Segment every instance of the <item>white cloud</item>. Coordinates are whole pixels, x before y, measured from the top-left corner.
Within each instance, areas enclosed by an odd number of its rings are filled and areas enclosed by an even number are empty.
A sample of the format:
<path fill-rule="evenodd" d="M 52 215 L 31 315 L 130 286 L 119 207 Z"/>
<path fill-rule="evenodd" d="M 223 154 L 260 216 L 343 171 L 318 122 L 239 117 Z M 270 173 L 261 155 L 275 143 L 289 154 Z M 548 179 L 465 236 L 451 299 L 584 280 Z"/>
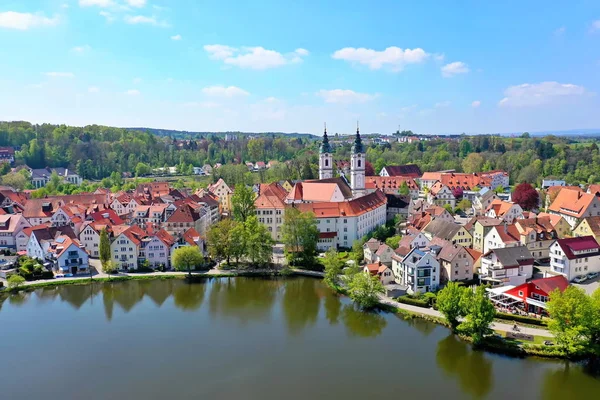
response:
<path fill-rule="evenodd" d="M 140 95 L 140 91 L 136 89 L 130 89 L 125 92 L 126 95 L 132 96 L 136 96 Z"/>
<path fill-rule="evenodd" d="M 126 0 L 126 3 L 130 6 L 140 8 L 144 7 L 146 4 L 146 0 Z"/>
<path fill-rule="evenodd" d="M 476 100 L 472 102 L 471 105 L 473 108 L 477 108 L 480 107 L 481 103 L 481 101 L 477 100 Z"/>
<path fill-rule="evenodd" d="M 175 41 L 178 41 L 182 39 L 182 36 L 179 34 L 175 35 L 170 37 L 170 38 Z"/>
<path fill-rule="evenodd" d="M 144 24 L 157 25 L 158 21 L 154 17 L 150 17 L 141 15 L 136 15 L 138 16 L 126 16 L 124 20 L 125 20 L 126 23 L 131 24 Z"/>
<path fill-rule="evenodd" d="M 92 86 L 88 88 L 88 92 L 91 93 L 97 93 L 101 90 L 97 87 Z"/>
<path fill-rule="evenodd" d="M 275 97 L 271 96 L 264 99 L 264 102 L 269 103 L 279 103 L 280 101 L 281 100 Z"/>
<path fill-rule="evenodd" d="M 269 50 L 262 47 L 248 47 L 236 48 L 224 45 L 214 44 L 216 45 L 205 45 L 204 49 L 209 55 L 210 59 L 223 61 L 225 64 L 245 68 L 261 70 L 271 68 L 279 67 L 287 64 L 301 62 L 303 57 L 308 55 L 308 51 L 304 49 L 297 49 L 293 52 L 288 54 L 283 54 L 273 50 Z"/>
<path fill-rule="evenodd" d="M 447 77 L 452 77 L 458 74 L 462 74 L 467 73 L 470 71 L 468 65 L 462 62 L 453 62 L 445 65 L 441 68 L 442 76 Z"/>
<path fill-rule="evenodd" d="M 136 84 L 138 84 L 142 82 L 142 78 L 138 77 L 137 77 L 133 79 L 133 83 Z"/>
<path fill-rule="evenodd" d="M 337 89 L 332 90 L 321 90 L 317 92 L 317 96 L 321 97 L 328 103 L 341 103 L 345 104 L 354 103 L 364 103 L 375 99 L 379 95 L 375 94 L 359 93 L 351 90 Z"/>
<path fill-rule="evenodd" d="M 81 46 L 77 46 L 72 48 L 71 51 L 77 53 L 82 53 L 87 52 L 91 50 L 91 47 L 88 45 L 85 45 Z"/>
<path fill-rule="evenodd" d="M 499 102 L 499 106 L 510 107 L 517 107 L 536 106 L 551 103 L 559 99 L 564 98 L 583 95 L 587 93 L 584 87 L 572 84 L 563 84 L 556 82 L 542 82 L 535 84 L 523 84 L 508 87 L 504 92 L 505 97 Z"/>
<path fill-rule="evenodd" d="M 445 101 L 443 102 L 439 102 L 435 104 L 435 108 L 445 108 L 450 106 L 451 104 L 451 102 L 449 101 Z"/>
<path fill-rule="evenodd" d="M 79 5 L 82 7 L 88 7 L 95 6 L 104 8 L 107 7 L 112 6 L 115 4 L 113 0 L 79 0 Z"/>
<path fill-rule="evenodd" d="M 228 87 L 216 85 L 217 86 L 212 86 L 203 88 L 202 91 L 205 94 L 209 96 L 222 97 L 229 97 L 248 96 L 250 93 L 238 87 L 234 86 L 228 86 Z"/>
<path fill-rule="evenodd" d="M 53 78 L 73 78 L 75 75 L 71 72 L 47 72 L 43 74 L 45 75 Z"/>
<path fill-rule="evenodd" d="M 383 67 L 389 67 L 392 71 L 399 72 L 408 64 L 413 64 L 423 62 L 430 55 L 420 48 L 410 49 L 403 49 L 394 46 L 389 47 L 382 51 L 377 51 L 372 49 L 360 48 L 355 48 L 349 47 L 338 50 L 333 53 L 332 58 L 360 64 L 366 65 L 373 70 L 377 70 Z"/>
<path fill-rule="evenodd" d="M 562 26 L 560 27 L 554 31 L 554 35 L 557 36 L 563 36 L 566 31 L 566 27 L 564 26 Z"/>
<path fill-rule="evenodd" d="M 105 18 L 107 22 L 111 22 L 115 20 L 115 18 L 110 12 L 104 11 L 100 11 L 99 14 L 100 15 Z"/>
<path fill-rule="evenodd" d="M 27 30 L 35 27 L 54 26 L 58 24 L 59 20 L 58 15 L 51 18 L 45 16 L 41 14 L 22 13 L 18 12 L 8 11 L 6 12 L 0 12 L 0 28 L 14 29 L 19 30 Z"/>

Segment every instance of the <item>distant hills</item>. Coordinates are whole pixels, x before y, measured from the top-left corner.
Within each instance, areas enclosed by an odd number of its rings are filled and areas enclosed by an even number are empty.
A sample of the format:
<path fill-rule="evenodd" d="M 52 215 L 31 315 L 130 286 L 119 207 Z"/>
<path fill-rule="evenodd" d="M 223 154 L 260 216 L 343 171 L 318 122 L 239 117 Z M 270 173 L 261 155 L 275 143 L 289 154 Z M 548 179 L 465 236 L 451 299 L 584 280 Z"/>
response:
<path fill-rule="evenodd" d="M 261 132 L 260 133 L 252 132 L 229 131 L 225 132 L 213 132 L 183 131 L 167 129 L 161 129 L 141 127 L 132 127 L 124 129 L 135 131 L 141 131 L 154 134 L 158 136 L 167 137 L 171 137 L 177 139 L 200 138 L 200 137 L 205 138 L 212 136 L 224 138 L 227 136 L 235 136 L 239 137 L 241 136 L 264 137 L 268 136 L 273 137 L 279 137 L 284 136 L 287 138 L 308 138 L 313 139 L 317 136 L 307 133 Z"/>

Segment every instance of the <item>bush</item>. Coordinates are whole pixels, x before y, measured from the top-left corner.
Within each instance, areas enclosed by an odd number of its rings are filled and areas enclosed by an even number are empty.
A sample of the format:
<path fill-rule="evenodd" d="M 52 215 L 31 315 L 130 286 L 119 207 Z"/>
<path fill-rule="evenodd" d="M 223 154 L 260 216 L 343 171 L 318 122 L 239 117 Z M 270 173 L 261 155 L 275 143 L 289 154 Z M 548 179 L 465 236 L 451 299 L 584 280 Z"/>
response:
<path fill-rule="evenodd" d="M 39 280 L 40 279 L 44 279 L 42 280 L 50 279 L 54 279 L 54 276 L 53 272 L 45 270 L 44 269 L 41 273 Z"/>
<path fill-rule="evenodd" d="M 535 318 L 524 316 L 505 313 L 497 312 L 495 317 L 499 319 L 506 320 L 520 322 L 533 325 L 543 326 L 547 326 L 547 319 L 543 320 Z"/>
<path fill-rule="evenodd" d="M 401 296 L 396 299 L 398 302 L 415 306 L 425 308 L 429 308 L 429 302 L 426 300 L 424 300 L 407 295 L 403 295 L 405 296 Z"/>

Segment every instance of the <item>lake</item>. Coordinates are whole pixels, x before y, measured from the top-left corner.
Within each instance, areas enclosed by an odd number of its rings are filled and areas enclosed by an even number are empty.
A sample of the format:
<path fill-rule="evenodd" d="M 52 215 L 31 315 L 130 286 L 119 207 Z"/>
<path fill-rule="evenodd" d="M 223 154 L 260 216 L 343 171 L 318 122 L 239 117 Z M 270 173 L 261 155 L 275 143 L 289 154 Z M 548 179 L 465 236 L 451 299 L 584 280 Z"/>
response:
<path fill-rule="evenodd" d="M 268 279 L 256 278 L 221 278 L 195 284 L 179 280 L 132 281 L 41 289 L 0 300 L 0 330 L 2 337 L 0 348 L 0 398 L 7 399 L 302 399 L 436 398 L 451 399 L 560 399 L 597 398 L 600 393 L 600 380 L 586 374 L 580 364 L 536 359 L 516 359 L 472 350 L 470 345 L 460 341 L 445 328 L 422 320 L 406 321 L 390 313 L 366 313 L 357 310 L 347 298 L 335 295 L 320 280 L 309 278 Z"/>

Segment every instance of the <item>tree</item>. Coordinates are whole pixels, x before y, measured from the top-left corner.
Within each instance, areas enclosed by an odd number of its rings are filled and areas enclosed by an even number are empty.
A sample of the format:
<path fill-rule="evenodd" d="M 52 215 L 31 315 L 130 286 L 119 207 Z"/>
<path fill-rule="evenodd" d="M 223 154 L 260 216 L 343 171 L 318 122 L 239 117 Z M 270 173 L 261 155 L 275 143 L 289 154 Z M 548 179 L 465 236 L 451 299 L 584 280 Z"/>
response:
<path fill-rule="evenodd" d="M 457 205 L 458 208 L 464 211 L 471 208 L 472 206 L 472 202 L 465 198 L 463 198 Z"/>
<path fill-rule="evenodd" d="M 520 205 L 522 209 L 526 210 L 530 210 L 538 208 L 539 203 L 539 193 L 528 183 L 524 182 L 516 186 L 513 192 L 512 197 L 512 201 Z"/>
<path fill-rule="evenodd" d="M 140 162 L 138 162 L 135 168 L 135 172 L 136 176 L 140 176 L 149 175 L 152 171 L 151 167 L 148 165 L 144 163 Z"/>
<path fill-rule="evenodd" d="M 478 153 L 470 153 L 462 162 L 463 171 L 467 173 L 471 173 L 480 172 L 484 163 L 484 160 L 482 155 Z"/>
<path fill-rule="evenodd" d="M 314 179 L 314 175 L 312 167 L 309 161 L 307 160 L 306 160 L 302 169 L 302 179 L 308 180 L 313 179 Z"/>
<path fill-rule="evenodd" d="M 562 292 L 556 289 L 550 293 L 550 298 L 547 304 L 551 319 L 548 323 L 548 330 L 553 333 L 558 345 L 562 347 L 564 351 L 570 354 L 576 353 L 584 349 L 588 345 L 594 331 L 595 322 L 598 322 L 594 320 L 595 315 L 592 300 L 582 289 L 573 286 L 569 286 Z"/>
<path fill-rule="evenodd" d="M 1 182 L 2 180 L 2 185 L 13 187 L 17 190 L 23 190 L 27 186 L 28 180 L 21 174 L 12 172 L 2 177 Z"/>
<path fill-rule="evenodd" d="M 26 280 L 21 276 L 16 274 L 12 274 L 7 280 L 9 289 L 14 289 L 18 288 L 24 284 Z"/>
<path fill-rule="evenodd" d="M 273 241 L 270 233 L 265 225 L 258 222 L 258 219 L 254 214 L 248 218 L 244 224 L 245 242 L 245 254 L 250 260 L 251 264 L 260 266 L 268 264 L 272 257 L 273 247 Z"/>
<path fill-rule="evenodd" d="M 408 195 L 410 194 L 410 190 L 408 185 L 406 181 L 403 181 L 399 189 L 399 194 L 402 195 Z"/>
<path fill-rule="evenodd" d="M 490 326 L 495 316 L 496 312 L 493 304 L 488 298 L 486 294 L 486 286 L 481 285 L 477 287 L 474 293 L 467 290 L 468 295 L 462 296 L 463 304 L 466 314 L 464 322 L 460 324 L 459 329 L 471 335 L 474 344 L 477 345 L 481 343 L 485 336 L 493 332 Z"/>
<path fill-rule="evenodd" d="M 339 258 L 337 252 L 332 246 L 326 253 L 323 259 L 324 271 L 324 280 L 327 285 L 332 288 L 338 287 L 339 283 L 339 277 L 342 272 L 343 262 Z"/>
<path fill-rule="evenodd" d="M 289 260 L 292 264 L 301 264 L 307 267 L 313 265 L 316 252 L 319 233 L 315 216 L 312 212 L 302 213 L 297 209 L 292 207 L 285 210 L 282 228 L 282 236 L 285 247 L 285 250 Z"/>
<path fill-rule="evenodd" d="M 370 309 L 379 303 L 378 295 L 385 292 L 383 286 L 377 276 L 373 276 L 369 274 L 360 272 L 362 273 L 356 273 L 351 279 L 348 284 L 348 290 L 350 298 L 360 307 L 364 309 Z"/>
<path fill-rule="evenodd" d="M 233 237 L 231 233 L 239 223 L 230 219 L 223 219 L 210 227 L 207 233 L 207 237 L 208 251 L 212 258 L 219 260 L 220 259 L 226 259 L 228 264 L 230 263 L 230 259 L 234 253 L 234 248 Z"/>
<path fill-rule="evenodd" d="M 393 249 L 397 249 L 399 245 L 399 243 L 402 238 L 403 237 L 399 235 L 395 235 L 386 239 L 385 242 L 389 247 Z"/>
<path fill-rule="evenodd" d="M 454 210 L 453 210 L 451 205 L 450 204 L 446 204 L 442 207 L 445 209 L 452 215 L 454 215 Z"/>
<path fill-rule="evenodd" d="M 109 237 L 106 228 L 103 228 L 100 233 L 99 250 L 99 256 L 102 266 L 103 270 L 106 272 L 105 268 L 107 263 L 111 260 L 111 251 Z"/>
<path fill-rule="evenodd" d="M 197 246 L 185 246 L 179 248 L 174 251 L 172 256 L 173 264 L 176 270 L 181 271 L 188 271 L 190 277 L 191 275 L 191 270 L 196 267 L 203 263 L 203 258 L 202 254 Z"/>
<path fill-rule="evenodd" d="M 102 264 L 102 268 L 104 273 L 110 276 L 110 275 L 115 273 L 117 270 L 118 269 L 116 264 L 112 261 L 110 260 Z"/>
<path fill-rule="evenodd" d="M 236 186 L 231 200 L 233 208 L 233 215 L 234 219 L 240 222 L 245 222 L 249 216 L 254 215 L 255 209 L 254 201 L 256 197 L 254 191 L 246 185 L 241 184 Z"/>
<path fill-rule="evenodd" d="M 464 297 L 468 295 L 468 288 L 461 286 L 456 282 L 449 282 L 437 295 L 436 305 L 438 309 L 444 316 L 450 325 L 452 330 L 455 331 L 459 323 L 459 318 L 464 317 L 465 315 L 464 302 Z"/>

